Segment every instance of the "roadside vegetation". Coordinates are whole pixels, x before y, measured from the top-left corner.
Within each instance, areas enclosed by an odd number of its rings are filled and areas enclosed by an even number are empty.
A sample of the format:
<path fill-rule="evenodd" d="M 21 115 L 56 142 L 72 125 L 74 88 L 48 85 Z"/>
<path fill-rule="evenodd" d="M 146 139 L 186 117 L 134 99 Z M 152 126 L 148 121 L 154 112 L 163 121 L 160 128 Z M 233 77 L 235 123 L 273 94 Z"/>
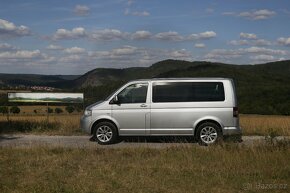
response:
<path fill-rule="evenodd" d="M 55 192 L 83 193 L 92 192 L 180 192 L 257 192 L 261 191 L 278 192 L 289 192 L 290 166 L 290 143 L 286 141 L 274 144 L 270 143 L 265 145 L 245 146 L 230 143 L 207 147 L 193 146 L 182 146 L 163 149 L 136 148 L 132 149 L 77 149 L 38 147 L 17 148 L 13 147 L 0 147 L 0 179 L 0 193 L 17 192 L 27 193 L 36 192 L 48 193 Z"/>
<path fill-rule="evenodd" d="M 9 134 L 13 133 L 24 134 L 33 134 L 56 135 L 79 135 L 83 134 L 80 128 L 80 120 L 81 114 L 54 114 L 50 113 L 49 116 L 45 115 L 36 115 L 38 114 L 32 115 L 10 115 L 9 118 L 5 115 L 6 116 L 0 116 L 0 134 Z"/>
<path fill-rule="evenodd" d="M 17 114 L 9 116 L 9 121 L 7 121 L 7 116 L 0 114 L 0 134 L 7 133 L 24 133 L 35 134 L 58 135 L 79 135 L 84 134 L 80 129 L 80 120 L 81 114 L 75 111 L 70 114 L 67 112 L 58 113 L 54 111 L 47 116 L 46 114 Z M 240 115 L 240 124 L 243 129 L 243 135 L 258 135 L 267 136 L 273 134 L 280 136 L 290 136 L 290 116 L 263 115 Z"/>

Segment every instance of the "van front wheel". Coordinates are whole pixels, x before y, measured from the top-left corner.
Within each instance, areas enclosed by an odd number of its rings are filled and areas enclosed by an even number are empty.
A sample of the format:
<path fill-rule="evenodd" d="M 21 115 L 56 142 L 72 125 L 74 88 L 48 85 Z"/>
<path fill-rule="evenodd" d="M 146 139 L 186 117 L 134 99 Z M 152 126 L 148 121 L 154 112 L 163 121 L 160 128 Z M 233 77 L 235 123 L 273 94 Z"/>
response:
<path fill-rule="evenodd" d="M 213 144 L 222 139 L 222 135 L 221 130 L 216 124 L 210 122 L 206 122 L 206 123 L 201 124 L 197 129 L 198 140 L 201 145 L 208 145 Z"/>
<path fill-rule="evenodd" d="M 118 136 L 117 129 L 114 124 L 113 124 L 109 122 L 100 122 L 102 123 L 98 123 L 94 128 L 94 132 L 93 133 L 94 137 L 98 143 L 104 145 L 111 144 L 116 142 Z"/>

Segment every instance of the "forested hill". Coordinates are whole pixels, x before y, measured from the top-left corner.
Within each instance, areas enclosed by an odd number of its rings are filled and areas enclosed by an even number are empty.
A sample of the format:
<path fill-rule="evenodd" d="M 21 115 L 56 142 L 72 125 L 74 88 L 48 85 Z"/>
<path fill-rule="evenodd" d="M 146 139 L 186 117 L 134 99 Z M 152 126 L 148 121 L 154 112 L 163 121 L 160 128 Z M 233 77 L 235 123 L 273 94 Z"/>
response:
<path fill-rule="evenodd" d="M 222 77 L 234 79 L 236 84 L 240 110 L 243 113 L 272 114 L 279 114 L 290 115 L 290 61 L 279 61 L 270 63 L 254 65 L 235 65 L 219 63 L 205 62 L 192 62 L 176 60 L 166 60 L 155 63 L 149 67 L 137 67 L 120 69 L 104 68 L 98 68 L 88 72 L 81 76 L 29 75 L 10 75 L 0 74 L 0 85 L 24 83 L 28 85 L 38 84 L 60 88 L 69 91 L 84 91 L 87 104 L 92 103 L 105 97 L 120 86 L 129 80 L 145 78 L 178 77 Z"/>
<path fill-rule="evenodd" d="M 281 61 L 256 65 L 235 65 L 219 63 L 203 62 L 193 62 L 173 60 L 166 60 L 154 64 L 148 67 L 117 69 L 100 68 L 93 70 L 74 80 L 74 84 L 77 88 L 81 88 L 86 92 L 89 102 L 92 102 L 102 98 L 110 93 L 122 84 L 130 80 L 142 78 L 165 77 L 225 77 L 234 79 L 236 84 L 239 102 L 239 106 L 242 113 L 273 114 L 279 114 L 290 115 L 290 61 Z"/>

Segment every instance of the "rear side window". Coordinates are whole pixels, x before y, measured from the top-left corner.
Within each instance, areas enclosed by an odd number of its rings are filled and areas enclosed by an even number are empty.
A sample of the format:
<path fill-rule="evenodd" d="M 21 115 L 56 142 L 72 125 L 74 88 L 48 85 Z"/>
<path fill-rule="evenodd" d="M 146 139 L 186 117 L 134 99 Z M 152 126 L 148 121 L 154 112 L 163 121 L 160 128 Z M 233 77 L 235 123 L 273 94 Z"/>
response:
<path fill-rule="evenodd" d="M 224 101 L 225 99 L 223 83 L 221 82 L 155 82 L 157 83 L 153 83 L 153 99 L 152 97 L 153 102 L 196 102 L 217 101 Z"/>

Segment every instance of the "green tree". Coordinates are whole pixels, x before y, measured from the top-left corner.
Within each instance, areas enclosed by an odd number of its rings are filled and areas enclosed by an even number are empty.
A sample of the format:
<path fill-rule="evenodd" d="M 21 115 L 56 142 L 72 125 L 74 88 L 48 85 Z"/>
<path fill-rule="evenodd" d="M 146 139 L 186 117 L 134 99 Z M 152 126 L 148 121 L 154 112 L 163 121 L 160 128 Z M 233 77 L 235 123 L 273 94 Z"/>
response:
<path fill-rule="evenodd" d="M 17 114 L 21 113 L 20 112 L 20 108 L 16 106 L 12 106 L 10 109 L 10 113 Z"/>
<path fill-rule="evenodd" d="M 68 113 L 71 113 L 76 109 L 72 106 L 68 106 L 65 108 Z"/>
<path fill-rule="evenodd" d="M 8 107 L 4 106 L 1 106 L 0 109 L 0 113 L 4 114 L 3 115 L 8 113 Z"/>
<path fill-rule="evenodd" d="M 56 109 L 55 107 L 55 113 L 59 114 L 64 112 L 63 111 L 62 109 L 57 107 Z"/>

